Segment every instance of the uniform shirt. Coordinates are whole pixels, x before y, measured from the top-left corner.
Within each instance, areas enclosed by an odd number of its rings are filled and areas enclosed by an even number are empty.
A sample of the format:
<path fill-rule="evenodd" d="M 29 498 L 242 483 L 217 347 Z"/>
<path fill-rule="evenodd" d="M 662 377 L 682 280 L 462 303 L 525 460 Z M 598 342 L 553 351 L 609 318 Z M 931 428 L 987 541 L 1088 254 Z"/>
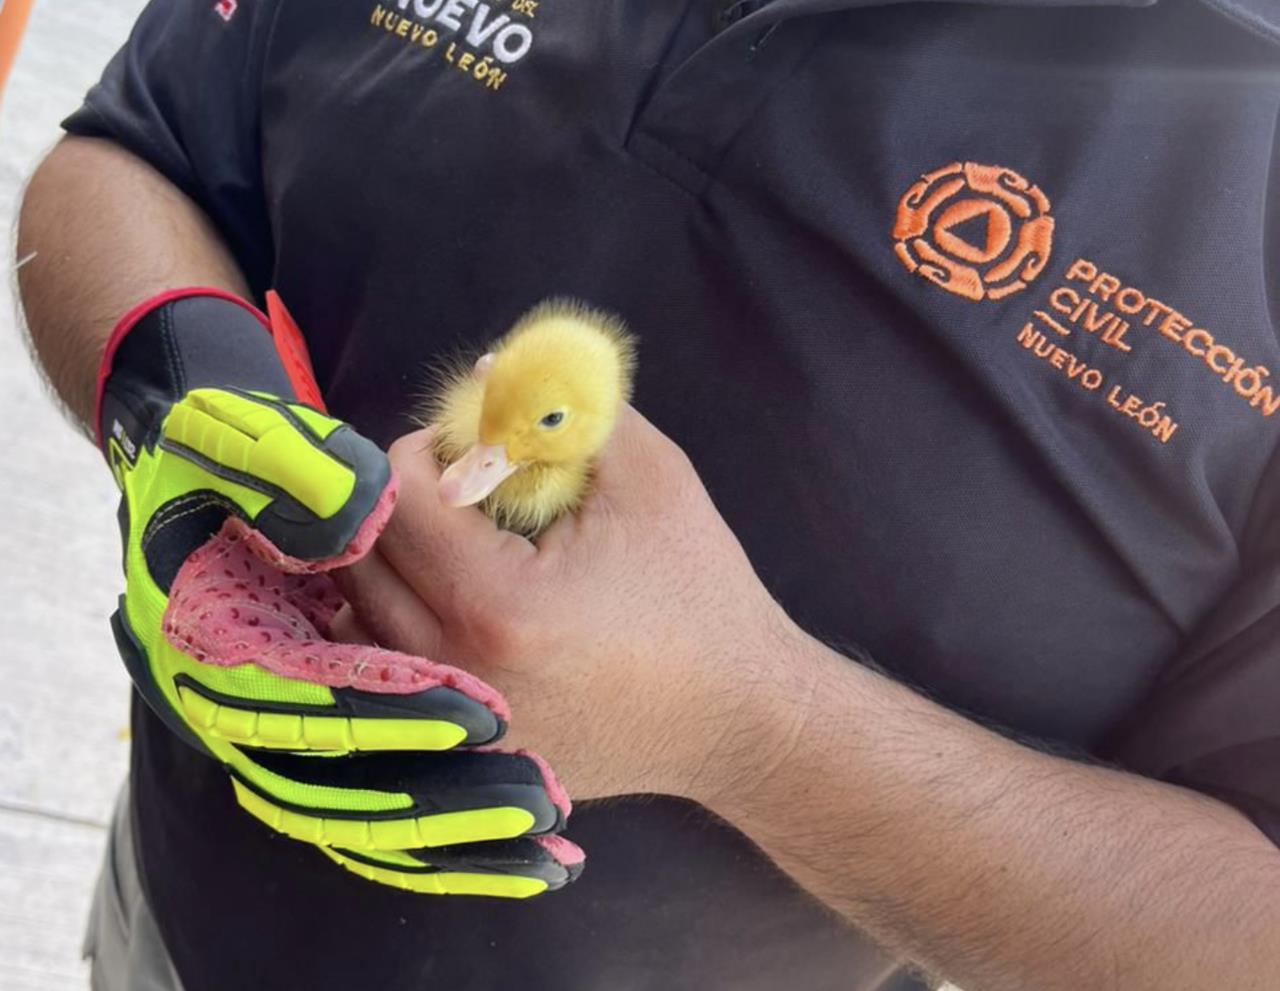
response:
<path fill-rule="evenodd" d="M 258 291 L 276 286 L 304 328 L 330 408 L 382 443 L 400 434 L 434 356 L 487 342 L 542 297 L 568 293 L 625 315 L 641 340 L 636 406 L 685 448 L 764 581 L 800 625 L 830 642 L 858 642 L 892 673 L 978 721 L 1224 798 L 1280 840 L 1280 532 L 1275 141 L 1280 97 L 1280 26 L 1271 0 L 1018 0 L 1000 5 L 826 0 L 714 3 L 709 0 L 156 0 L 68 129 L 115 139 L 151 163 L 208 210 Z M 588 871 L 571 890 L 519 904 L 400 895 L 332 869 L 314 850 L 275 835 L 237 810 L 223 774 L 138 711 L 134 769 L 141 859 L 149 897 L 188 991 L 264 988 L 834 989 L 915 986 L 772 867 L 739 833 L 681 801 L 648 798 L 579 806 L 568 832 L 589 851 Z"/>

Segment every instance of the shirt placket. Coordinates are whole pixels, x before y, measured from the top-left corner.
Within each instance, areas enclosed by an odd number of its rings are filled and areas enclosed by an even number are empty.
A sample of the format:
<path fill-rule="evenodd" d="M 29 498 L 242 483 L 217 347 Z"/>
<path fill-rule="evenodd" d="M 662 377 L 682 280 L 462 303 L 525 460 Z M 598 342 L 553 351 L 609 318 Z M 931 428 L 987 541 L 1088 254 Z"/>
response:
<path fill-rule="evenodd" d="M 709 187 L 728 148 L 765 101 L 803 62 L 819 37 L 812 20 L 795 16 L 803 5 L 785 0 L 718 0 L 709 9 L 713 35 L 658 84 L 635 120 L 625 146 L 632 155 L 694 195 L 700 195 Z"/>
<path fill-rule="evenodd" d="M 632 155 L 694 194 L 701 195 L 712 182 L 728 148 L 774 91 L 802 65 L 822 36 L 823 16 L 866 7 L 908 4 L 919 0 L 713 0 L 707 5 L 713 36 L 660 82 L 634 122 L 626 144 Z M 1001 0 L 1011 6 L 1080 7 L 1113 6 L 1141 7 L 1154 5 L 1158 0 Z M 848 94 L 833 90 L 831 100 L 852 100 Z M 941 0 L 961 7 L 975 0 Z"/>

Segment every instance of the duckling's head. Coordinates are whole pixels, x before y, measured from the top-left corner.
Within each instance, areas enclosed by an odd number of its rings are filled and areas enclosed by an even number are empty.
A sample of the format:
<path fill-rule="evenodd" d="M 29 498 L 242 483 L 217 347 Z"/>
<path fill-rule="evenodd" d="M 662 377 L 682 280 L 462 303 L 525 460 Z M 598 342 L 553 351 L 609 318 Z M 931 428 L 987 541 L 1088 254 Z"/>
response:
<path fill-rule="evenodd" d="M 560 466 L 577 471 L 590 463 L 601 451 L 613 430 L 621 404 L 630 399 L 634 362 L 633 340 L 618 319 L 571 301 L 552 300 L 530 311 L 475 367 L 484 389 L 477 443 L 446 470 L 441 480 L 441 499 L 453 506 L 471 505 L 484 499 L 509 477 L 525 469 Z"/>

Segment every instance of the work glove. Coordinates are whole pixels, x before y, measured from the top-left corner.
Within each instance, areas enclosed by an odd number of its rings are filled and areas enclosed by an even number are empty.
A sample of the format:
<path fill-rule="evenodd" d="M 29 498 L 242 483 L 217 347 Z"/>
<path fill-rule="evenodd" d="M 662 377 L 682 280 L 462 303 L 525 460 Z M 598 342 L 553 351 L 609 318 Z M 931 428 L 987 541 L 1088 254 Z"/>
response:
<path fill-rule="evenodd" d="M 396 482 L 381 449 L 324 412 L 300 336 L 274 298 L 271 319 L 234 297 L 212 290 L 185 290 L 153 299 L 126 315 L 109 340 L 98 389 L 98 438 L 119 486 L 126 589 L 111 625 L 136 689 L 173 732 L 223 765 L 243 809 L 282 833 L 316 846 L 334 861 L 369 880 L 417 892 L 525 897 L 565 885 L 581 871 L 583 853 L 558 834 L 570 812 L 569 801 L 546 765 L 533 754 L 500 752 L 490 746 L 505 733 L 508 711 L 499 693 L 461 670 L 368 645 L 331 643 L 325 633 L 343 601 L 327 573 L 367 554 L 394 509 Z"/>

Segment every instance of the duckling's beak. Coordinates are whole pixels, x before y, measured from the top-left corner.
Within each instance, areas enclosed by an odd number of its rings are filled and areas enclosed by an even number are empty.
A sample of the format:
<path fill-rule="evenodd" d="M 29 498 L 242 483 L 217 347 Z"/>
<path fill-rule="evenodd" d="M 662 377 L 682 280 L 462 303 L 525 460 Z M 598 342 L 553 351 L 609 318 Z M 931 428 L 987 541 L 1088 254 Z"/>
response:
<path fill-rule="evenodd" d="M 474 505 L 488 496 L 504 481 L 520 468 L 520 464 L 509 462 L 504 445 L 485 445 L 477 443 L 464 454 L 462 458 L 448 467 L 441 476 L 439 487 L 440 498 L 445 505 L 456 508 Z"/>

